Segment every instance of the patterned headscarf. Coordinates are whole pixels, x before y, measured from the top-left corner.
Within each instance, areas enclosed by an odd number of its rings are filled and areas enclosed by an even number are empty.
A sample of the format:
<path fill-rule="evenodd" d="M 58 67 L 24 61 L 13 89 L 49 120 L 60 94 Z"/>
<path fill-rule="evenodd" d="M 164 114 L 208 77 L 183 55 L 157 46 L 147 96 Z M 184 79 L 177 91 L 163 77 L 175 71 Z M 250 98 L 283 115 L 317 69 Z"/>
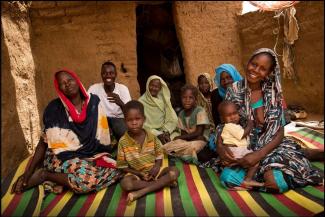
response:
<path fill-rule="evenodd" d="M 220 81 L 221 73 L 224 72 L 228 73 L 232 78 L 234 82 L 242 80 L 242 76 L 240 74 L 234 66 L 230 64 L 223 64 L 219 66 L 215 69 L 216 74 L 214 80 L 215 83 L 218 88 L 219 95 L 223 98 L 225 97 L 225 94 L 226 90 L 221 86 Z"/>
<path fill-rule="evenodd" d="M 262 48 L 255 51 L 252 56 L 249 60 L 248 63 L 257 55 L 263 53 L 268 53 L 273 57 L 275 61 L 275 65 L 274 69 L 261 83 L 263 95 L 264 107 L 264 115 L 265 119 L 264 130 L 260 136 L 256 132 L 252 131 L 251 136 L 252 147 L 254 151 L 255 150 L 259 149 L 270 142 L 278 131 L 282 125 L 284 116 L 283 113 L 283 105 L 282 107 L 283 99 L 282 90 L 280 80 L 280 66 L 277 58 L 275 53 L 270 49 L 266 48 Z M 233 83 L 232 87 L 227 89 L 228 90 L 224 99 L 232 101 L 240 107 L 239 111 L 241 118 L 241 123 L 244 124 L 249 119 L 253 120 L 253 112 L 250 106 L 251 98 L 251 91 L 248 85 L 247 79 Z"/>
<path fill-rule="evenodd" d="M 213 82 L 210 74 L 205 72 L 205 73 L 198 74 L 200 75 L 197 77 L 203 76 L 207 79 L 210 85 L 210 90 L 213 90 Z"/>

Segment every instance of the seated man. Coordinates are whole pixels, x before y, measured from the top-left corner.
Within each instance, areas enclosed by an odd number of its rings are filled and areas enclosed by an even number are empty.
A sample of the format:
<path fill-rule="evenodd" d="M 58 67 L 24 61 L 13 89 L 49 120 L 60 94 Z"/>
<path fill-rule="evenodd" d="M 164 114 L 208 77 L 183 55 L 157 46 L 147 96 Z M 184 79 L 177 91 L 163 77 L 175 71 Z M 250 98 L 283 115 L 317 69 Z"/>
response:
<path fill-rule="evenodd" d="M 125 103 L 131 100 L 131 97 L 128 89 L 125 85 L 114 82 L 117 76 L 116 67 L 112 62 L 108 61 L 103 63 L 101 69 L 101 76 L 104 83 L 97 83 L 90 86 L 88 92 L 98 95 L 100 99 L 103 103 L 105 107 L 105 111 L 108 118 L 110 127 L 113 133 L 117 140 L 124 134 L 126 130 L 126 126 L 124 121 L 124 117 L 122 109 Z"/>

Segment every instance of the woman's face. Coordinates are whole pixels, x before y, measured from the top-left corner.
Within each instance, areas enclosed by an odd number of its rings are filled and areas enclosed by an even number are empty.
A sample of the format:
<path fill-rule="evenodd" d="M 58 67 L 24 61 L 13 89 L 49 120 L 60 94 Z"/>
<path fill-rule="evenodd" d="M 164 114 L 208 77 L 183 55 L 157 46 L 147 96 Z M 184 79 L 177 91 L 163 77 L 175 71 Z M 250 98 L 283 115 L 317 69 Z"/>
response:
<path fill-rule="evenodd" d="M 221 88 L 222 86 L 225 90 L 228 87 L 234 82 L 232 77 L 231 76 L 231 75 L 224 71 L 224 72 L 221 73 L 220 78 L 220 82 Z"/>
<path fill-rule="evenodd" d="M 259 54 L 257 55 L 251 59 L 247 66 L 246 77 L 248 82 L 254 84 L 252 83 L 257 83 L 262 81 L 263 80 L 270 74 L 272 65 L 272 59 L 269 55 L 265 54 Z"/>
<path fill-rule="evenodd" d="M 154 97 L 157 97 L 159 92 L 161 89 L 161 83 L 159 79 L 154 79 L 150 81 L 149 86 L 149 90 L 150 94 Z"/>
<path fill-rule="evenodd" d="M 68 73 L 63 71 L 57 74 L 57 79 L 59 88 L 63 93 L 63 94 L 69 98 L 76 95 L 77 94 L 79 94 L 79 86 L 77 83 L 77 81 Z"/>
<path fill-rule="evenodd" d="M 207 93 L 209 92 L 211 87 L 210 88 L 210 84 L 208 80 L 205 76 L 201 76 L 198 81 L 198 85 L 200 92 L 204 93 L 202 94 Z"/>

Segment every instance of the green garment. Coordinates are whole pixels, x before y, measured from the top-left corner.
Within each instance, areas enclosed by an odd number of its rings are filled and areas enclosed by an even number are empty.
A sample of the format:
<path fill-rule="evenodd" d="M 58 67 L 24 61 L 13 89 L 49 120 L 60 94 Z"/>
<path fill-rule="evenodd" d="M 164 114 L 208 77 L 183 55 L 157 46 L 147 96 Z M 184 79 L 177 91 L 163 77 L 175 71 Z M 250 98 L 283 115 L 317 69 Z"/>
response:
<path fill-rule="evenodd" d="M 171 104 L 170 97 L 170 92 L 168 86 L 159 76 L 153 75 L 148 78 L 146 85 L 146 92 L 138 99 L 144 106 L 144 110 L 146 119 L 144 124 L 144 128 L 150 130 L 153 134 L 157 136 L 161 134 L 165 131 L 170 133 L 171 140 L 178 135 L 177 128 L 178 119 L 176 113 L 173 108 Z M 152 96 L 149 90 L 149 82 L 155 79 L 159 79 L 161 84 L 161 89 L 156 98 Z"/>

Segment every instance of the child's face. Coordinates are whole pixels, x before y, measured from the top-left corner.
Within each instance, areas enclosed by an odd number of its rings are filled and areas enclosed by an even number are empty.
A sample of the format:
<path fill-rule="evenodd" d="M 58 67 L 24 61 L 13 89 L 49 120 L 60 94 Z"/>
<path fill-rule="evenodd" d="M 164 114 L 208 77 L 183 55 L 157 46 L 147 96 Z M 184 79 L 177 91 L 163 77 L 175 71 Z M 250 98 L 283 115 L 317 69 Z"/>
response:
<path fill-rule="evenodd" d="M 198 84 L 198 85 L 200 92 L 204 93 L 208 93 L 209 92 L 211 87 L 210 88 L 210 84 L 207 78 L 203 76 L 203 77 L 200 78 Z"/>
<path fill-rule="evenodd" d="M 222 112 L 222 118 L 225 123 L 230 123 L 239 124 L 240 117 L 237 109 L 235 104 L 230 104 L 225 106 Z"/>
<path fill-rule="evenodd" d="M 184 109 L 186 110 L 193 109 L 191 108 L 195 107 L 196 103 L 196 99 L 192 92 L 192 90 L 188 89 L 189 90 L 184 90 L 186 91 L 182 94 L 181 98 L 182 104 Z"/>
<path fill-rule="evenodd" d="M 132 134 L 137 134 L 142 131 L 143 126 L 145 119 L 145 118 L 138 109 L 131 109 L 126 113 L 125 117 L 125 121 L 129 132 L 134 133 Z"/>

